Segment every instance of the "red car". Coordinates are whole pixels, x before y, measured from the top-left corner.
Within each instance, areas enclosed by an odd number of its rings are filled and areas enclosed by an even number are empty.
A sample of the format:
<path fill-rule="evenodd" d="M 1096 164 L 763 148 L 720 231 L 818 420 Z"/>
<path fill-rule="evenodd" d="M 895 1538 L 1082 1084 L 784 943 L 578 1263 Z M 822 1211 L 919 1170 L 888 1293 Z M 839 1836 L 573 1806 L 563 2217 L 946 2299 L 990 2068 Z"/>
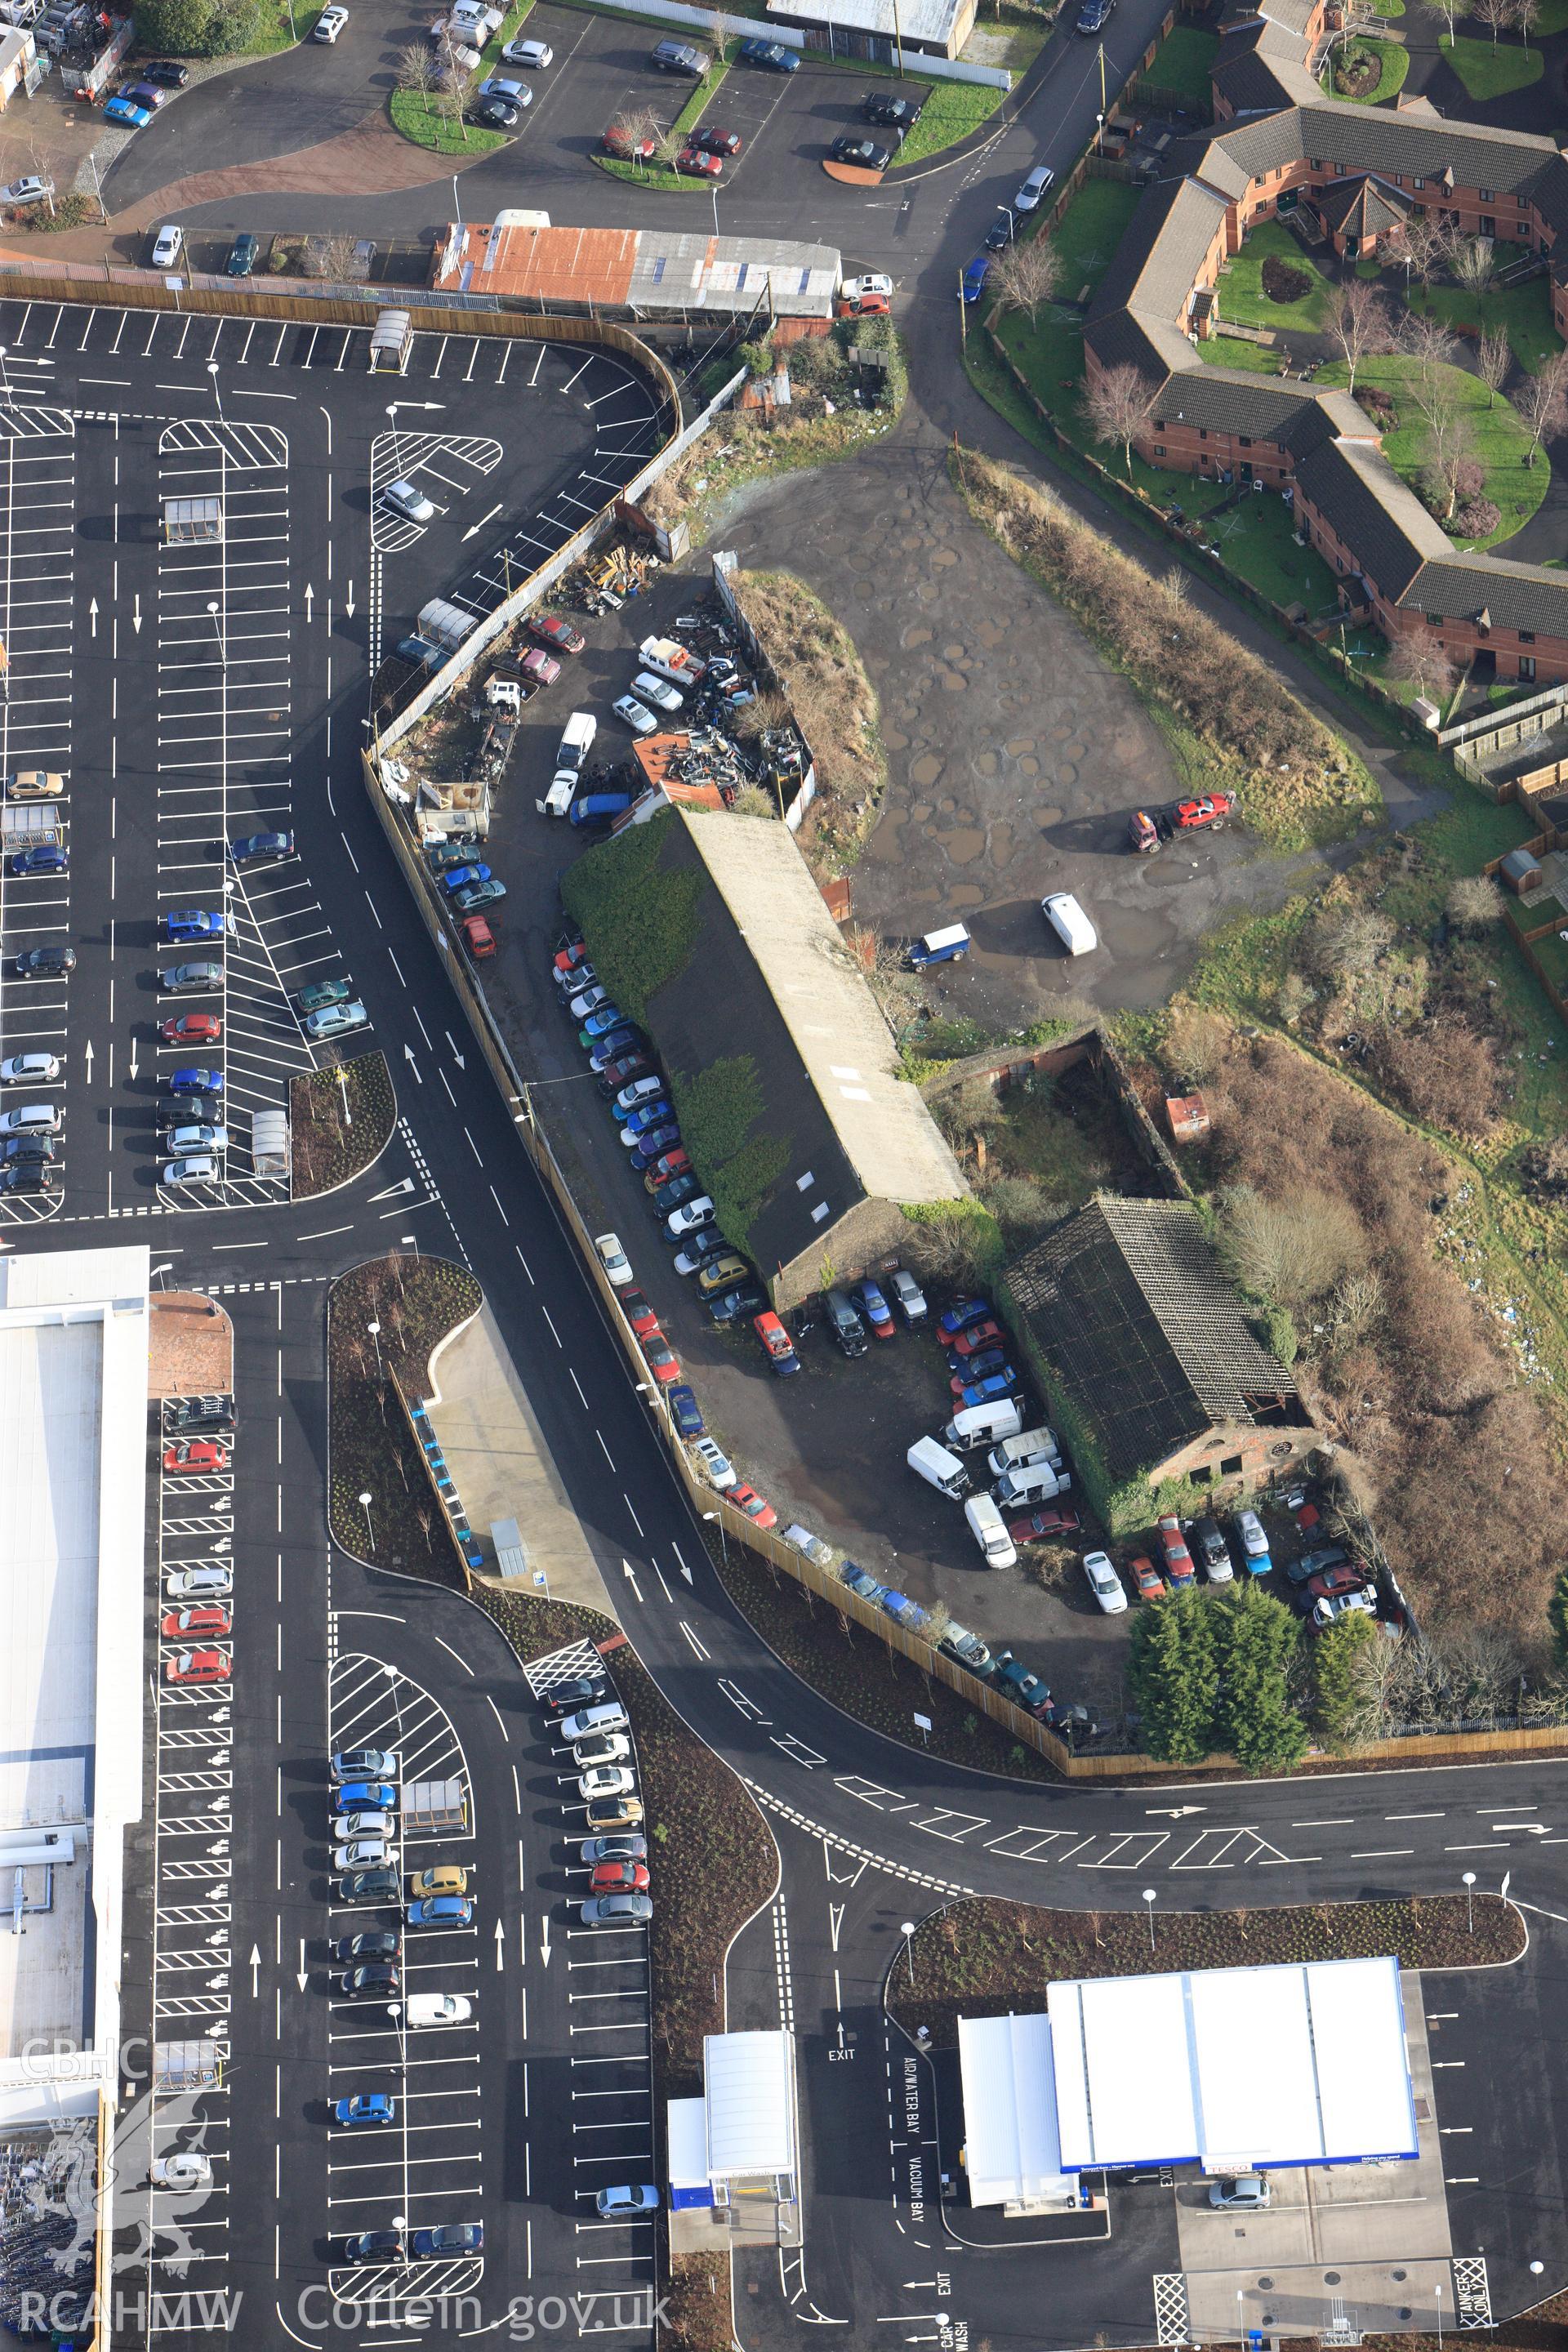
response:
<path fill-rule="evenodd" d="M 489 924 L 482 916 L 474 915 L 465 919 L 461 926 L 462 937 L 470 958 L 476 961 L 492 959 L 497 951 L 497 943 Z"/>
<path fill-rule="evenodd" d="M 572 655 L 581 654 L 585 648 L 585 638 L 582 633 L 563 619 L 552 614 L 532 618 L 529 625 L 530 633 L 542 645 L 552 651 Z"/>
<path fill-rule="evenodd" d="M 1004 1342 L 1005 1335 L 994 1320 L 987 1318 L 953 1337 L 950 1344 L 951 1352 L 957 1356 L 966 1358 L 987 1348 Z"/>
<path fill-rule="evenodd" d="M 742 140 L 739 134 L 713 126 L 704 126 L 689 134 L 688 144 L 691 149 L 715 155 L 735 158 L 742 152 Z"/>
<path fill-rule="evenodd" d="M 1077 1513 L 1069 1509 L 1046 1507 L 1009 1524 L 1009 1532 L 1016 1543 L 1031 1543 L 1067 1536 L 1079 1532 L 1079 1521 Z"/>
<path fill-rule="evenodd" d="M 689 146 L 681 150 L 676 158 L 675 170 L 682 175 L 718 180 L 722 176 L 723 166 L 722 158 Z"/>
<path fill-rule="evenodd" d="M 683 1147 L 676 1147 L 660 1156 L 644 1177 L 645 1191 L 655 1195 L 665 1183 L 677 1176 L 689 1172 L 689 1158 Z"/>
<path fill-rule="evenodd" d="M 533 647 L 524 656 L 520 666 L 523 676 L 544 687 L 553 683 L 560 676 L 562 663 L 538 647 Z"/>
<path fill-rule="evenodd" d="M 209 1013 L 186 1013 L 164 1021 L 159 1025 L 159 1034 L 163 1042 L 170 1044 L 216 1043 L 222 1036 L 222 1023 L 219 1017 Z"/>
<path fill-rule="evenodd" d="M 229 1459 L 226 1448 L 212 1440 L 200 1439 L 182 1442 L 166 1446 L 162 1459 L 164 1472 L 187 1474 L 222 1471 L 227 1468 Z"/>
<path fill-rule="evenodd" d="M 552 960 L 552 969 L 558 972 L 568 972 L 588 960 L 588 953 L 585 942 L 579 938 L 557 951 Z"/>
<path fill-rule="evenodd" d="M 1165 1581 L 1148 1557 L 1140 1555 L 1130 1561 L 1129 1568 L 1138 1599 L 1148 1600 L 1165 1596 L 1168 1589 Z"/>
<path fill-rule="evenodd" d="M 853 318 L 890 314 L 890 304 L 884 295 L 871 293 L 858 296 L 840 298 L 835 301 L 835 316 Z"/>
<path fill-rule="evenodd" d="M 800 1370 L 799 1360 L 787 1332 L 776 1314 L 769 1309 L 752 1318 L 752 1328 L 769 1357 L 775 1371 L 781 1376 L 788 1376 Z"/>
<path fill-rule="evenodd" d="M 232 1674 L 232 1661 L 226 1654 L 215 1649 L 184 1650 L 165 1663 L 165 1680 L 171 1684 L 195 1684 L 226 1681 Z"/>
<path fill-rule="evenodd" d="M 179 1639 L 193 1635 L 228 1635 L 232 1630 L 230 1612 L 216 1603 L 167 1612 L 161 1620 L 161 1634 L 165 1639 Z"/>
<path fill-rule="evenodd" d="M 658 1332 L 660 1327 L 655 1311 L 641 1290 L 635 1287 L 628 1287 L 620 1292 L 618 1302 L 634 1333 L 641 1339 Z"/>
<path fill-rule="evenodd" d="M 777 1515 L 772 1507 L 748 1484 L 742 1483 L 728 1488 L 725 1499 L 737 1507 L 749 1518 L 766 1529 L 776 1526 Z"/>
<path fill-rule="evenodd" d="M 1174 1587 L 1190 1585 L 1195 1582 L 1195 1570 L 1177 1517 L 1166 1515 L 1158 1521 L 1157 1532 L 1171 1585 Z"/>
<path fill-rule="evenodd" d="M 1352 1560 L 1347 1560 L 1330 1568 L 1308 1580 L 1307 1591 L 1313 1598 L 1332 1598 L 1359 1590 L 1369 1581 L 1369 1575 L 1364 1564 Z"/>
<path fill-rule="evenodd" d="M 646 1892 L 649 1885 L 649 1872 L 642 1862 L 612 1861 L 598 1864 L 593 1868 L 589 1893 L 594 1895 L 624 1892 Z"/>
<path fill-rule="evenodd" d="M 644 1357 L 656 1381 L 661 1385 L 668 1386 L 682 1380 L 681 1367 L 678 1358 L 656 1325 L 655 1333 L 642 1339 Z"/>

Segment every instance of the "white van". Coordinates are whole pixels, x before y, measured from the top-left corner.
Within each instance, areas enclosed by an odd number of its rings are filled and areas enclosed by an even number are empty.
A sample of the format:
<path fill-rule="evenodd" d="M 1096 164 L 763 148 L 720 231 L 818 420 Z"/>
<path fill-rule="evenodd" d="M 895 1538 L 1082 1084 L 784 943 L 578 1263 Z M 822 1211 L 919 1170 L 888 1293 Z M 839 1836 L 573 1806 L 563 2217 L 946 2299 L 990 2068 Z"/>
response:
<path fill-rule="evenodd" d="M 1016 1397 L 1008 1397 L 961 1410 L 945 1427 L 942 1436 L 947 1445 L 966 1451 L 1018 1434 L 1023 1423 L 1022 1407 Z"/>
<path fill-rule="evenodd" d="M 580 778 L 575 769 L 561 769 L 554 773 L 550 789 L 544 798 L 536 803 L 539 813 L 560 818 L 567 817 Z"/>
<path fill-rule="evenodd" d="M 1095 950 L 1100 944 L 1094 926 L 1071 894 L 1059 893 L 1045 897 L 1041 902 L 1042 913 L 1069 955 L 1075 956 Z"/>
<path fill-rule="evenodd" d="M 996 1502 L 990 1496 L 980 1494 L 969 1497 L 964 1504 L 964 1515 L 971 1530 L 984 1557 L 987 1566 L 994 1568 L 1010 1567 L 1016 1563 L 1017 1555 Z"/>
<path fill-rule="evenodd" d="M 1016 1465 L 998 1476 L 993 1490 L 997 1504 L 1005 1510 L 1019 1507 L 1031 1507 L 1038 1502 L 1049 1500 L 1063 1490 L 1067 1484 L 1047 1462 Z"/>
<path fill-rule="evenodd" d="M 578 710 L 571 714 L 557 751 L 557 769 L 581 772 L 596 734 L 596 718 L 592 712 Z"/>
<path fill-rule="evenodd" d="M 1021 1465 L 1045 1461 L 1056 1465 L 1061 1462 L 1061 1450 L 1055 1433 L 1047 1425 L 1041 1425 L 1006 1439 L 987 1455 L 989 1471 L 994 1478 Z"/>
<path fill-rule="evenodd" d="M 923 1436 L 908 1449 L 906 1459 L 909 1466 L 928 1483 L 951 1498 L 957 1499 L 968 1491 L 970 1484 L 969 1473 L 960 1459 L 932 1437 Z"/>

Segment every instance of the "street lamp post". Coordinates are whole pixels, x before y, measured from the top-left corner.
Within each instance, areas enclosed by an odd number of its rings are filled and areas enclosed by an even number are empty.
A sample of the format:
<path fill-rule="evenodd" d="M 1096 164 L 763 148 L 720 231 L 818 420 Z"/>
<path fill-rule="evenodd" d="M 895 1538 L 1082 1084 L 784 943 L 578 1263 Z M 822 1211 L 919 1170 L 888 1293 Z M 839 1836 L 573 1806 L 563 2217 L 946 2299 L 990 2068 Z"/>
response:
<path fill-rule="evenodd" d="M 1155 1937 L 1153 1906 L 1156 1899 L 1156 1890 L 1145 1889 L 1142 1891 L 1142 1898 L 1148 1907 L 1147 1914 L 1151 1951 L 1155 1950 Z"/>
<path fill-rule="evenodd" d="M 461 213 L 458 188 L 458 175 L 455 171 L 452 177 L 455 219 L 456 226 L 460 232 L 464 226 Z"/>
<path fill-rule="evenodd" d="M 365 1328 L 374 1342 L 377 1365 L 378 1381 L 384 1379 L 383 1360 L 379 1345 L 379 1337 L 382 1326 L 378 1320 L 370 1320 Z"/>
<path fill-rule="evenodd" d="M 1004 213 L 1007 215 L 1009 241 L 1016 236 L 1016 213 L 1014 207 L 1005 204 L 998 203 L 996 208 L 1000 212 Z"/>
<path fill-rule="evenodd" d="M 1476 1874 L 1472 1871 L 1466 1871 L 1462 1875 L 1462 1882 L 1465 1886 L 1467 1896 L 1468 1930 L 1473 1937 L 1473 1889 L 1476 1883 Z"/>
<path fill-rule="evenodd" d="M 1438 2348 L 1441 2352 L 1443 2318 L 1442 2310 L 1442 2283 L 1440 2278 L 1434 2287 L 1436 2305 Z"/>
<path fill-rule="evenodd" d="M 912 1961 L 912 1937 L 915 1931 L 916 1922 L 905 1920 L 900 1927 L 900 1932 L 905 1941 L 909 1985 L 912 1993 L 914 1986 Z"/>
<path fill-rule="evenodd" d="M 218 379 L 220 363 L 215 359 L 206 362 L 206 369 L 212 380 L 216 405 L 220 425 L 224 421 Z"/>
<path fill-rule="evenodd" d="M 360 1493 L 358 1500 L 365 1517 L 367 1530 L 367 1542 L 371 1549 L 374 1549 L 374 1535 L 371 1514 L 372 1493 L 368 1490 Z"/>
<path fill-rule="evenodd" d="M 705 1522 L 717 1522 L 721 1535 L 721 1556 L 727 1570 L 727 1536 L 721 1515 L 718 1510 L 705 1511 L 701 1516 Z"/>

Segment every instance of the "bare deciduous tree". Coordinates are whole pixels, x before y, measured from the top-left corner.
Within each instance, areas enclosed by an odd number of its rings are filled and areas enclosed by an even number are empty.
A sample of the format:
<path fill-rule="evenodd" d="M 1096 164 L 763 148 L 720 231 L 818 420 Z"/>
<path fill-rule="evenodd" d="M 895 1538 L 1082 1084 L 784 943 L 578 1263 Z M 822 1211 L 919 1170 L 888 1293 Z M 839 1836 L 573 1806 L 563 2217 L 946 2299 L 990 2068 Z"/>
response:
<path fill-rule="evenodd" d="M 1398 347 L 1415 361 L 1423 382 L 1428 380 L 1439 366 L 1451 364 L 1457 345 L 1451 331 L 1442 319 L 1432 314 L 1410 312 L 1399 322 Z"/>
<path fill-rule="evenodd" d="M 1288 1200 L 1269 1201 L 1245 1184 L 1226 1193 L 1221 1213 L 1218 1242 L 1222 1258 L 1232 1277 L 1252 1296 L 1286 1307 L 1301 1306 L 1323 1296 L 1365 1258 L 1367 1241 L 1351 1205 L 1327 1193 L 1301 1191 Z"/>
<path fill-rule="evenodd" d="M 1432 280 L 1447 264 L 1451 241 L 1444 224 L 1429 215 L 1412 212 L 1406 218 L 1400 237 L 1401 251 L 1409 260 L 1411 272 L 1424 288 L 1429 288 Z"/>
<path fill-rule="evenodd" d="M 1525 462 L 1531 467 L 1542 442 L 1557 436 L 1568 423 L 1568 353 L 1558 352 L 1536 374 L 1530 376 L 1512 396 L 1512 403 L 1531 434 L 1531 441 Z"/>
<path fill-rule="evenodd" d="M 1421 466 L 1433 505 L 1441 505 L 1445 520 L 1453 515 L 1462 492 L 1468 496 L 1478 485 L 1471 480 L 1474 431 L 1457 371 L 1434 372 L 1415 394 L 1424 424 L 1421 444 Z"/>
<path fill-rule="evenodd" d="M 1053 244 L 1042 236 L 1011 244 L 994 262 L 988 284 L 1005 308 L 1023 311 L 1033 326 L 1039 308 L 1058 292 L 1061 275 L 1060 257 Z"/>
<path fill-rule="evenodd" d="M 1494 406 L 1497 394 L 1504 383 L 1511 368 L 1512 353 L 1507 335 L 1500 329 L 1482 331 L 1476 347 L 1476 372 L 1489 390 L 1489 407 Z"/>
<path fill-rule="evenodd" d="M 1495 46 L 1500 30 L 1508 28 L 1515 22 L 1516 0 L 1471 0 L 1471 12 L 1479 24 L 1489 30 Z"/>
<path fill-rule="evenodd" d="M 1444 25 L 1449 41 L 1454 38 L 1456 23 L 1469 13 L 1468 0 L 1420 0 L 1425 13 Z"/>
<path fill-rule="evenodd" d="M 1459 877 L 1450 886 L 1445 903 L 1445 910 L 1451 927 L 1463 932 L 1480 932 L 1501 920 L 1505 908 L 1502 894 L 1494 879 L 1483 874 Z"/>
<path fill-rule="evenodd" d="M 439 84 L 441 69 L 437 56 L 427 41 L 419 40 L 408 43 L 399 50 L 395 64 L 396 81 L 398 89 L 421 96 L 425 111 L 428 113 L 430 98 Z"/>
<path fill-rule="evenodd" d="M 1525 54 L 1529 54 L 1530 36 L 1535 26 L 1541 11 L 1541 0 L 1514 0 L 1514 22 L 1521 32 Z"/>
<path fill-rule="evenodd" d="M 1346 362 L 1349 390 L 1353 394 L 1357 369 L 1368 356 L 1391 349 L 1393 338 L 1391 320 L 1384 299 L 1376 288 L 1363 279 L 1351 279 L 1337 289 L 1325 320 L 1325 331 Z"/>
<path fill-rule="evenodd" d="M 1080 404 L 1096 442 L 1119 444 L 1123 449 L 1125 468 L 1130 478 L 1131 445 L 1141 428 L 1150 419 L 1160 387 L 1130 362 L 1113 366 L 1087 386 Z"/>
<path fill-rule="evenodd" d="M 1482 294 L 1491 285 L 1497 268 L 1495 241 L 1485 236 L 1459 237 L 1454 242 L 1449 266 L 1456 281 L 1472 293 Z"/>
<path fill-rule="evenodd" d="M 1313 923 L 1306 942 L 1306 954 L 1314 971 L 1329 982 L 1365 976 L 1373 971 L 1394 940 L 1394 924 L 1376 908 L 1353 904 L 1331 907 Z"/>
<path fill-rule="evenodd" d="M 1414 687 L 1417 692 L 1443 707 L 1452 689 L 1458 668 L 1452 657 L 1435 639 L 1414 635 L 1401 638 L 1390 656 L 1388 667 L 1391 677 Z"/>

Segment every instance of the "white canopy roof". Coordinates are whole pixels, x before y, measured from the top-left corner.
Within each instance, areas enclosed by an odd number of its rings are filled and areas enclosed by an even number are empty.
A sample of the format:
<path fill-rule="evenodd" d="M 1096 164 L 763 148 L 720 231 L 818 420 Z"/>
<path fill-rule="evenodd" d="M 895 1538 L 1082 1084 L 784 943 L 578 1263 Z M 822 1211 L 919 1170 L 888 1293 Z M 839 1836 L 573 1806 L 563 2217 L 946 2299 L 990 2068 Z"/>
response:
<path fill-rule="evenodd" d="M 1416 2134 L 1396 1959 L 1390 1958 L 1057 1983 L 1048 1991 L 1061 2160 L 1065 2168 L 1201 2160 L 1213 2170 L 1415 2156 Z"/>
<path fill-rule="evenodd" d="M 713 2181 L 747 2175 L 794 2173 L 795 2166 L 795 2089 L 793 2038 L 784 2031 L 741 2032 L 707 2036 L 704 2046 L 708 2178 Z"/>
<path fill-rule="evenodd" d="M 1063 2173 L 1057 2121 L 1050 2020 L 1044 2012 L 975 2020 L 959 2018 L 958 2032 L 964 2121 L 966 2172 L 972 2205 L 985 2206 L 1074 2194 L 1076 2184 Z"/>

